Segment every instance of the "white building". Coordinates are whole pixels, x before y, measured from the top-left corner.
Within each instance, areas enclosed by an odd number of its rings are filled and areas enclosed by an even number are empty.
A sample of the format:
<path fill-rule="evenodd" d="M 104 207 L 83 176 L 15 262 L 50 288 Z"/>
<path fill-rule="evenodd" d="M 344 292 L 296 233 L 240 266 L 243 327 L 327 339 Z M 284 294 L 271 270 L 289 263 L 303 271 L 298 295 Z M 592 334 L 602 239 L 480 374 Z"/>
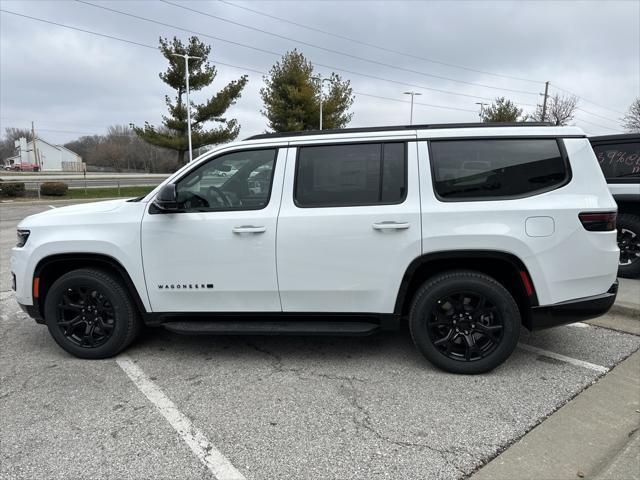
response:
<path fill-rule="evenodd" d="M 64 171 L 83 172 L 83 164 L 81 156 L 61 145 L 54 145 L 39 138 L 36 139 L 35 146 L 35 153 L 33 141 L 27 142 L 25 137 L 15 141 L 16 153 L 18 154 L 4 160 L 4 166 L 22 165 L 24 170 L 31 170 L 34 166 L 38 166 L 40 171 Z"/>

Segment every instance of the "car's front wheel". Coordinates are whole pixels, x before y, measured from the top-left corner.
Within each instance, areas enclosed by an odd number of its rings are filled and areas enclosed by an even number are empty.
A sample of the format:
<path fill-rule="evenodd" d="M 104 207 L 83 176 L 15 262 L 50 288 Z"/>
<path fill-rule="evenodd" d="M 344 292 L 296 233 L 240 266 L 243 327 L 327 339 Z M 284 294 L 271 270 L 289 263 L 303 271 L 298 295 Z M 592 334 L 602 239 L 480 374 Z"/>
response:
<path fill-rule="evenodd" d="M 141 323 L 137 309 L 129 293 L 119 278 L 109 272 L 96 269 L 78 269 L 65 274 L 55 281 L 47 293 L 44 308 L 45 320 L 50 333 L 58 344 L 66 351 L 78 357 L 96 359 L 114 356 L 128 346 L 134 339 L 140 329 Z"/>
<path fill-rule="evenodd" d="M 504 362 L 512 353 L 518 342 L 521 321 L 519 309 L 509 291 L 494 279 L 480 272 L 468 271 L 450 271 L 438 275 L 428 280 L 417 292 L 414 298 L 409 318 L 409 323 L 412 337 L 417 348 L 432 364 L 446 371 L 463 374 L 476 374 L 490 371 Z"/>

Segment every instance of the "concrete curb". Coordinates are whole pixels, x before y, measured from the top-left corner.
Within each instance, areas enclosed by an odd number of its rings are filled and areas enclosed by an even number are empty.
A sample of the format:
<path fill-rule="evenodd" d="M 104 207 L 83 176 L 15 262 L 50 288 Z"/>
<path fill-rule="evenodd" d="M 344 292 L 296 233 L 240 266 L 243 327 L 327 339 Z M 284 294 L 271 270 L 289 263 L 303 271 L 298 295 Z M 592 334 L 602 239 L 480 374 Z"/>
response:
<path fill-rule="evenodd" d="M 630 440 L 640 426 L 640 378 L 637 373 L 640 369 L 640 351 L 637 351 L 617 366 L 595 384 L 582 392 L 481 469 L 471 476 L 473 480 L 487 479 L 494 480 L 537 480 L 541 479 L 570 480 L 606 475 L 615 468 L 616 472 L 633 471 L 637 463 L 637 451 L 630 455 L 626 454 Z"/>
<path fill-rule="evenodd" d="M 617 302 L 610 308 L 610 313 L 617 314 L 625 316 L 632 318 L 636 320 L 640 320 L 640 308 L 632 304 L 625 302 Z"/>

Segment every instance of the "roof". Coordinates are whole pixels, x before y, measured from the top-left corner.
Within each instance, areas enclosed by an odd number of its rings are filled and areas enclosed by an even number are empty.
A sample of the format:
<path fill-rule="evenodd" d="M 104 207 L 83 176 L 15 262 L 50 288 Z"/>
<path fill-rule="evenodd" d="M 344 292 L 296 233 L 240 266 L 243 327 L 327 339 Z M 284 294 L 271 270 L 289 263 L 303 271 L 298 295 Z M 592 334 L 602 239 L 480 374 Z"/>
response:
<path fill-rule="evenodd" d="M 398 131 L 405 130 L 427 130 L 448 129 L 471 128 L 521 127 L 550 127 L 554 125 L 547 122 L 483 122 L 477 123 L 460 123 L 438 124 L 407 125 L 391 126 L 367 127 L 336 129 L 299 131 L 289 132 L 269 133 L 254 135 L 243 140 L 271 139 L 276 138 L 306 136 L 315 136 L 337 134 Z"/>
<path fill-rule="evenodd" d="M 598 136 L 594 136 L 588 138 L 592 142 L 610 141 L 633 140 L 640 140 L 640 133 L 629 133 L 627 134 L 621 134 Z"/>

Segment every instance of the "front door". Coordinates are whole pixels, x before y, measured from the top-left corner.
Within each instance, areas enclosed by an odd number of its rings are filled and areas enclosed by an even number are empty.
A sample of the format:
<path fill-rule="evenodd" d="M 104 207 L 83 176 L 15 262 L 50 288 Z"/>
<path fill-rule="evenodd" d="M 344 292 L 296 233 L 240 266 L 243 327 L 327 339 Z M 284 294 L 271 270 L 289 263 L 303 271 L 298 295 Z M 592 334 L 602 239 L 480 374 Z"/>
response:
<path fill-rule="evenodd" d="M 143 265 L 150 303 L 154 312 L 228 312 L 247 311 L 268 312 L 281 311 L 277 282 L 275 253 L 276 227 L 286 155 L 286 149 L 263 148 L 224 153 L 212 158 L 184 175 L 175 182 L 181 211 L 177 213 L 162 213 L 155 211 L 151 204 L 143 219 L 141 232 Z"/>

